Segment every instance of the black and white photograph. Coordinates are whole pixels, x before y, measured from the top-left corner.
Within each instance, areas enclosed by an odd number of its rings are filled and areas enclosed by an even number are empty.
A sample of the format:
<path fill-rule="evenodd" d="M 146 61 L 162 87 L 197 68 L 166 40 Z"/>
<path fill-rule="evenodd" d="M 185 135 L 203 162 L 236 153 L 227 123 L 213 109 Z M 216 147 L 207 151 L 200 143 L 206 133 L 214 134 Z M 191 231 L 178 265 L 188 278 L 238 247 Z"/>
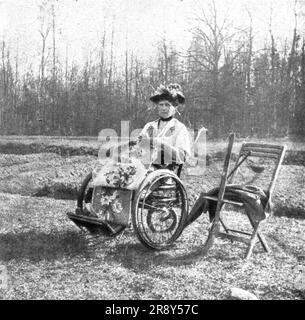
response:
<path fill-rule="evenodd" d="M 223 300 L 305 300 L 305 0 L 0 0 L 0 300 L 102 300 L 106 303 L 100 310 L 101 317 L 190 316 L 203 316 L 202 301 Z"/>

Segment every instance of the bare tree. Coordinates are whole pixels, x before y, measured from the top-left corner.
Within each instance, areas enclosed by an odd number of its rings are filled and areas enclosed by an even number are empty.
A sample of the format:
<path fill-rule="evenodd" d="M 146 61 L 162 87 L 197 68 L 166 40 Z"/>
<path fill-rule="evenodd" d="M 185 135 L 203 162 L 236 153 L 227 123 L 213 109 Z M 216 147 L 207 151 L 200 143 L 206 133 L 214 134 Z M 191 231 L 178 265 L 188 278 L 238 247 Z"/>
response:
<path fill-rule="evenodd" d="M 46 51 L 47 39 L 51 29 L 51 24 L 50 17 L 51 11 L 50 4 L 48 0 L 42 0 L 39 6 L 39 13 L 40 27 L 38 31 L 41 37 L 42 42 L 41 47 L 41 57 L 39 79 L 39 96 L 38 94 L 39 102 L 39 112 L 40 134 L 42 134 L 43 128 L 45 124 L 46 118 L 46 107 L 44 87 L 45 87 L 45 70 L 47 61 L 46 56 Z"/>
<path fill-rule="evenodd" d="M 2 73 L 3 91 L 3 96 L 5 97 L 7 94 L 8 89 L 7 82 L 7 74 L 5 58 L 5 50 L 6 44 L 4 40 L 2 42 Z"/>
<path fill-rule="evenodd" d="M 168 72 L 169 74 L 169 59 L 168 54 L 169 56 L 168 49 L 168 45 L 167 45 L 165 37 L 163 37 L 162 42 L 162 47 L 163 61 L 164 65 L 163 69 L 164 73 L 163 72 L 164 79 L 164 83 L 168 83 L 168 79 L 169 77 Z"/>
<path fill-rule="evenodd" d="M 269 26 L 269 31 L 271 42 L 271 83 L 274 83 L 275 77 L 275 53 L 276 51 L 274 38 L 272 28 L 273 9 L 272 3 L 270 9 Z"/>
<path fill-rule="evenodd" d="M 274 92 L 273 87 L 275 83 L 275 57 L 276 51 L 274 38 L 272 28 L 273 8 L 272 4 L 271 2 L 270 10 L 269 27 L 269 31 L 271 42 L 271 90 L 270 95 L 271 93 L 270 101 L 271 99 L 272 115 L 272 122 L 273 132 L 276 132 L 278 125 L 277 109 L 277 105 L 274 100 L 275 100 L 273 94 Z"/>
<path fill-rule="evenodd" d="M 41 35 L 42 40 L 41 53 L 40 74 L 40 85 L 41 87 L 45 77 L 45 65 L 46 63 L 45 58 L 46 44 L 49 33 L 51 29 L 51 23 L 49 20 L 49 2 L 47 1 L 42 1 L 40 5 L 39 4 L 40 16 L 39 15 L 40 23 L 40 29 L 38 30 L 40 35 Z"/>
<path fill-rule="evenodd" d="M 128 34 L 126 33 L 125 41 L 126 45 L 125 52 L 125 100 L 127 114 L 129 111 L 130 100 L 129 97 L 129 62 L 128 45 Z"/>
<path fill-rule="evenodd" d="M 219 99 L 219 72 L 221 56 L 227 42 L 231 40 L 236 33 L 228 34 L 228 15 L 220 21 L 217 10 L 216 5 L 214 0 L 210 2 L 210 8 L 207 13 L 202 7 L 196 15 L 196 19 L 198 26 L 193 29 L 192 32 L 196 40 L 195 53 L 191 48 L 188 53 L 193 61 L 201 67 L 204 73 L 208 73 L 211 78 L 211 86 L 209 94 L 211 107 L 214 111 L 215 117 L 214 116 L 215 121 L 214 125 L 216 133 L 216 137 L 220 135 L 223 121 L 221 106 Z"/>
<path fill-rule="evenodd" d="M 54 4 L 52 4 L 52 12 L 51 10 L 52 16 L 52 39 L 53 59 L 52 58 L 53 62 L 52 70 L 53 82 L 54 80 L 53 84 L 55 83 L 56 75 L 56 17 Z"/>
<path fill-rule="evenodd" d="M 115 18 L 113 17 L 112 25 L 111 36 L 110 53 L 110 63 L 109 67 L 108 84 L 110 92 L 110 96 L 112 93 L 112 83 L 113 71 L 114 65 L 113 67 L 114 59 L 114 35 L 115 31 L 114 28 L 115 23 L 114 23 Z"/>
<path fill-rule="evenodd" d="M 293 37 L 290 54 L 289 56 L 287 72 L 290 82 L 289 84 L 291 89 L 290 96 L 290 100 L 289 107 L 291 111 L 289 119 L 288 127 L 288 131 L 290 129 L 291 125 L 294 121 L 295 117 L 296 101 L 296 62 L 296 48 L 299 38 L 298 34 L 297 33 L 297 27 L 298 21 L 297 8 L 298 0 L 294 0 L 294 19 L 295 25 L 294 23 Z"/>
<path fill-rule="evenodd" d="M 99 130 L 101 124 L 100 122 L 101 120 L 104 102 L 104 96 L 105 92 L 104 88 L 105 84 L 105 79 L 106 59 L 105 55 L 106 47 L 106 17 L 104 17 L 103 24 L 103 32 L 101 38 L 99 38 L 99 46 L 98 44 L 99 51 L 98 72 L 97 96 L 96 118 L 95 121 L 95 130 Z"/>
<path fill-rule="evenodd" d="M 251 12 L 248 9 L 247 12 L 248 13 L 250 22 L 249 27 L 248 47 L 247 62 L 246 81 L 246 89 L 248 94 L 250 93 L 251 85 L 251 69 L 252 65 L 253 47 L 253 28 L 252 24 L 253 24 Z"/>

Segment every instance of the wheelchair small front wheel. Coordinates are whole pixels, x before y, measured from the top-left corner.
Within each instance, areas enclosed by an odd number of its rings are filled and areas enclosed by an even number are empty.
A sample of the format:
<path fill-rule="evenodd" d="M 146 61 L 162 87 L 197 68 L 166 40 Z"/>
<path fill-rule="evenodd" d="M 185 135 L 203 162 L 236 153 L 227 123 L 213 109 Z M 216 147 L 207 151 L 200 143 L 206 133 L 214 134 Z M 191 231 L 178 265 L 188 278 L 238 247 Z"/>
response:
<path fill-rule="evenodd" d="M 132 219 L 133 227 L 140 242 L 150 248 L 159 250 L 166 249 L 172 245 L 181 234 L 184 228 L 188 210 L 188 203 L 186 191 L 183 184 L 176 174 L 165 169 L 166 170 L 158 170 L 149 175 L 144 181 L 136 194 L 133 202 L 132 215 Z"/>

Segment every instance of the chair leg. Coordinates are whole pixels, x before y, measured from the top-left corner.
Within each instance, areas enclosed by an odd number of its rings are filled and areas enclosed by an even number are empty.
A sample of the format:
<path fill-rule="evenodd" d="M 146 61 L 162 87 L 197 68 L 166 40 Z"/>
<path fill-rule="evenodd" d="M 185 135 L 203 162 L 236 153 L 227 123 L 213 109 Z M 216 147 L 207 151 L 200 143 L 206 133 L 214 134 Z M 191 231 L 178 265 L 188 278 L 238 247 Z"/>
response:
<path fill-rule="evenodd" d="M 226 233 L 230 233 L 229 232 L 226 226 L 221 218 L 219 220 Z"/>
<path fill-rule="evenodd" d="M 270 251 L 270 250 L 269 246 L 268 246 L 266 241 L 263 235 L 259 233 L 258 232 L 258 237 L 262 246 L 265 251 L 265 252 L 269 253 Z"/>
<path fill-rule="evenodd" d="M 219 218 L 221 224 L 227 234 L 229 234 L 230 233 L 228 229 L 221 218 Z M 232 239 L 230 240 L 233 245 L 233 243 L 234 241 Z"/>
<path fill-rule="evenodd" d="M 258 232 L 257 235 L 260 242 L 262 246 L 265 251 L 265 252 L 269 253 L 270 251 L 268 244 L 267 246 L 267 241 L 265 239 L 263 235 Z M 255 223 L 254 223 L 249 215 L 248 216 L 249 220 L 253 228 L 255 227 Z"/>
<path fill-rule="evenodd" d="M 207 240 L 206 241 L 203 248 L 203 254 L 206 255 L 209 249 L 213 246 L 215 238 L 215 236 L 219 231 L 219 222 L 218 218 L 217 220 L 214 219 L 211 224 Z"/>
<path fill-rule="evenodd" d="M 250 240 L 250 244 L 247 250 L 246 256 L 246 260 L 248 260 L 250 257 L 252 253 L 254 247 L 257 240 L 258 231 L 259 225 L 259 223 L 254 226 L 254 232 L 253 232 Z"/>

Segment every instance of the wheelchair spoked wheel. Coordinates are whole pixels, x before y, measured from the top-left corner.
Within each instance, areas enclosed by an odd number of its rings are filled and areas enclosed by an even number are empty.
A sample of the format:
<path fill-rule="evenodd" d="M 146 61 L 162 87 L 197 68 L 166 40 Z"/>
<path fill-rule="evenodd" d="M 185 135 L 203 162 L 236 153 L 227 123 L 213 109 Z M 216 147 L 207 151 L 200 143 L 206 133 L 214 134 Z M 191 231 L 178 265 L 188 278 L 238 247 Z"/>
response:
<path fill-rule="evenodd" d="M 92 172 L 85 177 L 85 178 L 82 183 L 78 194 L 77 201 L 77 212 L 82 215 L 89 216 L 90 216 L 90 211 L 86 206 L 87 203 L 91 203 L 93 195 L 92 176 Z M 107 223 L 111 228 L 111 232 L 106 228 L 105 227 L 104 234 L 108 236 L 114 237 L 120 234 L 124 231 L 126 227 L 124 226 L 109 222 Z M 98 226 L 93 225 L 95 224 L 89 225 L 87 224 L 85 228 L 91 233 L 96 234 L 96 233 L 100 233 L 102 227 Z"/>
<path fill-rule="evenodd" d="M 159 250 L 166 249 L 174 243 L 183 231 L 188 211 L 188 204 L 186 191 L 183 184 L 176 174 L 167 170 L 157 170 L 148 176 L 143 182 L 136 194 L 133 202 L 132 217 L 133 227 L 140 242 L 150 248 Z"/>
<path fill-rule="evenodd" d="M 85 205 L 86 203 L 90 203 L 92 199 L 93 191 L 93 186 L 91 186 L 92 180 L 92 173 L 89 173 L 85 178 L 83 181 L 78 194 L 77 201 L 77 207 L 84 211 L 85 209 L 86 211 Z"/>
<path fill-rule="evenodd" d="M 176 212 L 171 208 L 165 212 L 161 210 L 148 210 L 147 217 L 147 224 L 149 228 L 152 232 L 157 232 L 164 233 L 172 231 L 175 227 L 177 223 L 177 219 Z M 162 227 L 162 222 L 166 222 L 167 223 L 163 226 Z M 161 219 L 160 216 L 161 215 L 164 215 Z"/>

